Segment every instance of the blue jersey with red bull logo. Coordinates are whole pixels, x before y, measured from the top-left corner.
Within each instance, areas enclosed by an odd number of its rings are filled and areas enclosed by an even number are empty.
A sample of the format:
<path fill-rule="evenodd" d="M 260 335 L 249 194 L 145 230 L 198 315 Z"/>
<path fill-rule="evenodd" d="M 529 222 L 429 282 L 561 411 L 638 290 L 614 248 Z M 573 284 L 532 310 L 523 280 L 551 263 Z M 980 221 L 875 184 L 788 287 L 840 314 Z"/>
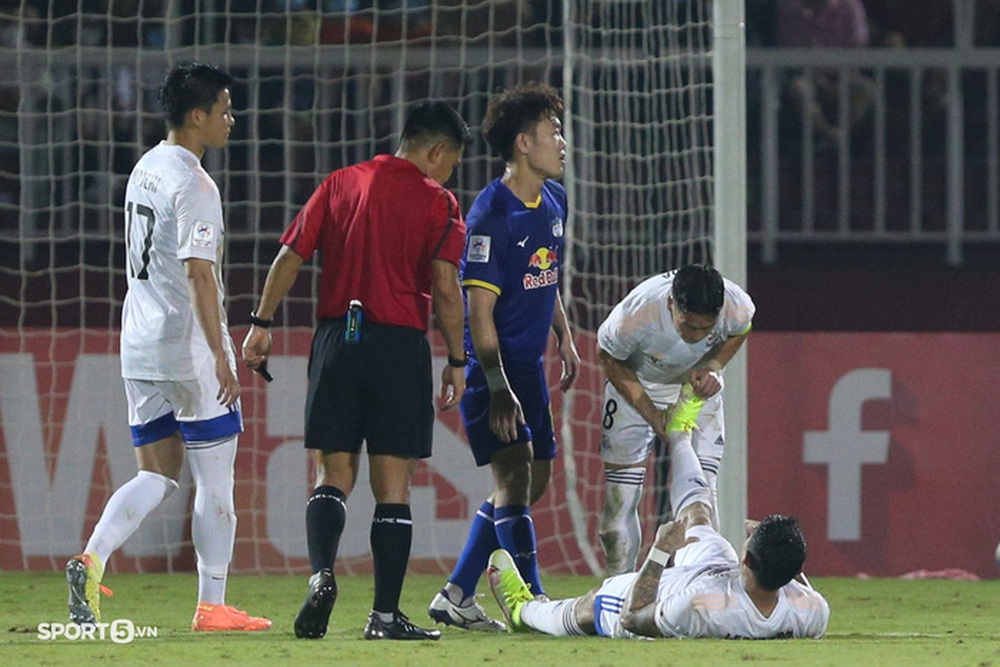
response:
<path fill-rule="evenodd" d="M 563 237 L 567 211 L 566 191 L 561 184 L 551 180 L 544 182 L 539 200 L 533 204 L 524 204 L 498 177 L 477 196 L 466 217 L 467 228 L 465 253 L 460 267 L 463 287 L 478 287 L 493 291 L 498 296 L 493 315 L 499 339 L 501 356 L 505 364 L 538 364 L 546 349 L 555 306 L 563 248 Z M 465 345 L 474 358 L 474 347 L 466 318 Z"/>

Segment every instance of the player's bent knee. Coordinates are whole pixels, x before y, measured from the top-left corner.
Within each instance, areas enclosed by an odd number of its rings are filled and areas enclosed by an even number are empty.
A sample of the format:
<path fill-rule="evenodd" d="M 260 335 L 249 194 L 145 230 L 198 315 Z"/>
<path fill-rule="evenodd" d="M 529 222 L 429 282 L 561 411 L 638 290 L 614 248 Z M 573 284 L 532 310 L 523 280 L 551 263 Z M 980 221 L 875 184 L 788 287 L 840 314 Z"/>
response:
<path fill-rule="evenodd" d="M 702 525 L 712 525 L 712 520 L 713 512 L 711 507 L 705 503 L 695 502 L 683 509 L 679 514 L 678 519 L 683 520 L 687 527 Z"/>

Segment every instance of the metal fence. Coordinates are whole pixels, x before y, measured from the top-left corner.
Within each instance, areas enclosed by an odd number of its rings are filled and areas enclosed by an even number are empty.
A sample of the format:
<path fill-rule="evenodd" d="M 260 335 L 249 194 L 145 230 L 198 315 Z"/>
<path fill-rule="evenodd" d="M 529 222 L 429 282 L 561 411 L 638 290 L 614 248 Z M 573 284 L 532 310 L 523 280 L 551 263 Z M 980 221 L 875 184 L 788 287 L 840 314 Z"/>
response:
<path fill-rule="evenodd" d="M 969 244 L 1000 241 L 1000 110 L 998 106 L 999 49 L 859 49 L 825 50 L 754 49 L 747 52 L 749 114 L 749 240 L 760 245 L 763 263 L 777 263 L 779 244 L 838 242 L 865 243 L 942 243 L 948 264 L 961 265 Z"/>

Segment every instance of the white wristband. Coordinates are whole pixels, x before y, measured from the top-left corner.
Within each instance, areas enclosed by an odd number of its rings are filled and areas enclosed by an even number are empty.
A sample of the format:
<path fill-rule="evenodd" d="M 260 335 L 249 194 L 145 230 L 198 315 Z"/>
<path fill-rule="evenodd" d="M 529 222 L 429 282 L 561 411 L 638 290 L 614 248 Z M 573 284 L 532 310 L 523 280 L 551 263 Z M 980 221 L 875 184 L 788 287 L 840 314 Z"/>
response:
<path fill-rule="evenodd" d="M 507 389 L 507 381 L 504 374 L 502 366 L 498 366 L 490 369 L 484 369 L 484 374 L 491 394 Z"/>
<path fill-rule="evenodd" d="M 667 567 L 671 554 L 665 551 L 661 550 L 654 546 L 649 551 L 646 560 L 651 561 L 663 567 Z"/>
<path fill-rule="evenodd" d="M 709 375 L 713 377 L 719 383 L 721 392 L 724 389 L 725 385 L 723 377 L 721 371 L 712 371 Z"/>

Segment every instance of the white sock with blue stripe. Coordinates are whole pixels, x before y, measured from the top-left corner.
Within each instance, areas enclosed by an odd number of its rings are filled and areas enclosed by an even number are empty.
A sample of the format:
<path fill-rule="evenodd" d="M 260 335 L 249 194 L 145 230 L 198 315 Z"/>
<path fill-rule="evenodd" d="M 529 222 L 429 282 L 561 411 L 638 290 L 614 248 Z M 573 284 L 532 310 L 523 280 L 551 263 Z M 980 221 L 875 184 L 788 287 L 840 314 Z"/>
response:
<path fill-rule="evenodd" d="M 585 634 L 576 620 L 575 607 L 578 598 L 547 601 L 532 601 L 525 603 L 521 610 L 520 619 L 523 624 L 540 632 L 555 636 L 581 636 Z"/>

